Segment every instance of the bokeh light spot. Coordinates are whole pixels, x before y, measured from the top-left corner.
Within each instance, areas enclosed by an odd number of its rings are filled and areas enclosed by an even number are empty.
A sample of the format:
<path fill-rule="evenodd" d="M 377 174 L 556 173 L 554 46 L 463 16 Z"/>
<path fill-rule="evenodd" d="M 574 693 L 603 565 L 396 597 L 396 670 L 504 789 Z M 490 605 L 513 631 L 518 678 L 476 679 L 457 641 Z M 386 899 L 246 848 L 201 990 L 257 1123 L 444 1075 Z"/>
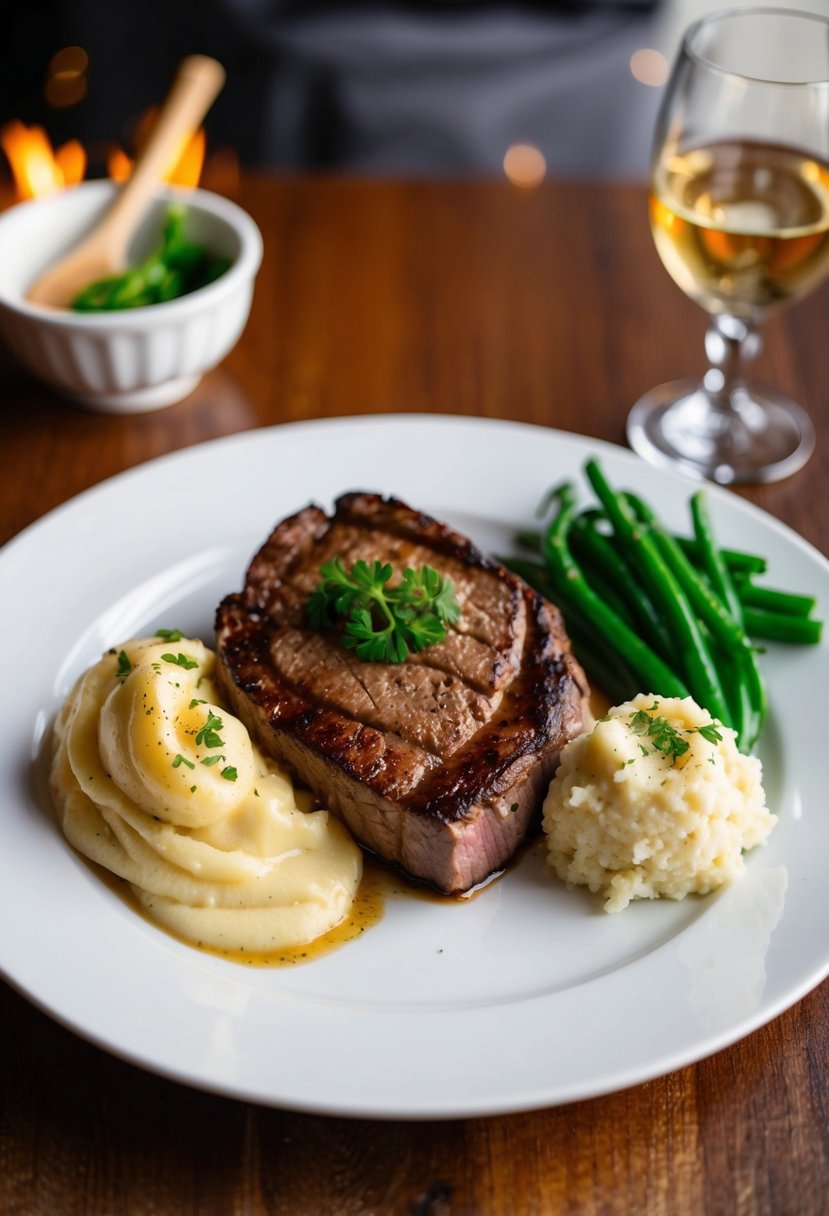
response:
<path fill-rule="evenodd" d="M 503 164 L 504 172 L 507 178 L 513 185 L 527 189 L 537 187 L 546 177 L 547 165 L 543 154 L 535 145 L 525 144 L 515 144 L 508 149 L 504 157 Z"/>
<path fill-rule="evenodd" d="M 667 81 L 669 69 L 668 60 L 659 50 L 643 48 L 636 51 L 631 57 L 629 64 L 631 73 L 637 81 L 649 86 L 656 87 L 663 85 Z"/>
<path fill-rule="evenodd" d="M 89 60 L 85 50 L 78 46 L 68 46 L 60 50 L 53 56 L 48 65 L 44 87 L 44 93 L 47 103 L 54 108 L 66 108 L 78 103 L 86 96 L 88 84 L 87 75 Z"/>

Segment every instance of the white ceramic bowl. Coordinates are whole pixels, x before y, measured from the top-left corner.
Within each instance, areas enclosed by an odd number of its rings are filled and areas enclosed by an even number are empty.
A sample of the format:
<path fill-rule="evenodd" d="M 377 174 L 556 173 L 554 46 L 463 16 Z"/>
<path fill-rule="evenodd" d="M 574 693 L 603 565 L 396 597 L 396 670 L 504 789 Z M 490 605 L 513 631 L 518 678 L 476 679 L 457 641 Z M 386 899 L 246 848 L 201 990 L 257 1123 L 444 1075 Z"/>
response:
<path fill-rule="evenodd" d="M 0 331 L 12 351 L 32 372 L 74 400 L 103 413 L 130 413 L 152 410 L 180 400 L 194 389 L 202 375 L 225 357 L 241 335 L 249 313 L 255 277 L 262 259 L 262 239 L 256 224 L 242 209 L 222 197 L 203 190 L 161 189 L 131 242 L 127 260 L 134 262 L 146 256 L 159 241 L 168 203 L 179 200 L 188 208 L 187 236 L 233 262 L 225 274 L 205 287 L 167 303 L 112 312 L 88 314 L 44 309 L 25 301 L 25 293 L 41 272 L 87 233 L 107 207 L 117 187 L 106 181 L 88 182 L 48 198 L 20 204 L 0 215 Z"/>

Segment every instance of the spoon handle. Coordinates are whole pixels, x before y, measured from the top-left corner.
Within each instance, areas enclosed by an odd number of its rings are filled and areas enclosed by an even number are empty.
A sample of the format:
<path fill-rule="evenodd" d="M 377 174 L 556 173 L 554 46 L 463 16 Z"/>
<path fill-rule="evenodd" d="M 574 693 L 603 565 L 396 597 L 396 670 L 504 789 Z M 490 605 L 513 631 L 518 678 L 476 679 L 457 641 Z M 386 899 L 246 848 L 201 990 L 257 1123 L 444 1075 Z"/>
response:
<path fill-rule="evenodd" d="M 194 55 L 183 60 L 156 122 L 129 178 L 116 198 L 101 226 L 111 250 L 123 256 L 134 229 L 157 186 L 181 154 L 186 142 L 197 129 L 224 83 L 226 70 L 215 60 L 206 56 Z"/>

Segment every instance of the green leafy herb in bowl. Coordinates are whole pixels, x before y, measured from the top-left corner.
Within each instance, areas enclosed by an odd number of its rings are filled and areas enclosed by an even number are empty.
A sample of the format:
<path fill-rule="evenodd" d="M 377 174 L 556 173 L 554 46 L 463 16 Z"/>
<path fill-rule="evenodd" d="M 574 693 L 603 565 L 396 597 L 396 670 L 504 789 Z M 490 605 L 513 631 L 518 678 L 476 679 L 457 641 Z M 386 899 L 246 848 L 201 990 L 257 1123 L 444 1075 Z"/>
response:
<path fill-rule="evenodd" d="M 178 204 L 168 208 L 160 246 L 141 263 L 121 274 L 94 281 L 82 290 L 72 303 L 73 310 L 81 312 L 113 311 L 162 303 L 184 296 L 214 281 L 226 272 L 230 265 L 230 259 L 214 254 L 204 246 L 193 242 L 185 235 L 186 209 Z"/>

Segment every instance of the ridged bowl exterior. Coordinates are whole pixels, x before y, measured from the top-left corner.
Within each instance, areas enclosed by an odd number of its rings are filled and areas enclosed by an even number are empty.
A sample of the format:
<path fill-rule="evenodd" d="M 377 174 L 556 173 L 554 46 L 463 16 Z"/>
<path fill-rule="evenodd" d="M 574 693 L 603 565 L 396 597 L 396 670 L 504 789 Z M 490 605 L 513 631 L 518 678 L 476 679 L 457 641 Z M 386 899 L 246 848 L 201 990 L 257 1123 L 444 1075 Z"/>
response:
<path fill-rule="evenodd" d="M 219 363 L 234 346 L 246 325 L 262 251 L 261 235 L 248 215 L 229 201 L 202 190 L 184 192 L 161 191 L 131 247 L 139 258 L 154 245 L 169 201 L 181 200 L 187 208 L 193 239 L 202 240 L 212 249 L 234 259 L 228 272 L 209 286 L 165 304 L 107 313 L 85 314 L 45 309 L 25 302 L 25 291 L 45 266 L 88 231 L 117 189 L 108 182 L 93 182 L 47 199 L 19 205 L 0 217 L 0 332 L 17 358 L 38 377 L 87 407 L 106 412 L 138 412 L 171 404 L 191 392 L 203 374 Z"/>

